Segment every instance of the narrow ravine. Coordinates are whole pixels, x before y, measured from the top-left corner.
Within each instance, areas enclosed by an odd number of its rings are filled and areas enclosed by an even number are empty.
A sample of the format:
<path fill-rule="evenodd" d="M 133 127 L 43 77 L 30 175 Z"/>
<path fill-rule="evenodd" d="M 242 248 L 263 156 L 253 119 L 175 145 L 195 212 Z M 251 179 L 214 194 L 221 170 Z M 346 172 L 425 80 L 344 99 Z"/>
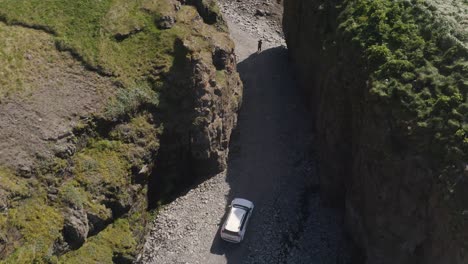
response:
<path fill-rule="evenodd" d="M 235 1 L 221 2 L 222 10 L 230 28 L 231 36 L 235 42 L 238 59 L 238 70 L 244 83 L 244 98 L 237 128 L 231 141 L 228 170 L 204 182 L 173 202 L 161 208 L 152 227 L 140 259 L 142 263 L 233 263 L 319 263 L 323 264 L 349 263 L 349 249 L 345 237 L 341 211 L 323 207 L 318 194 L 320 189 L 314 162 L 315 151 L 311 116 L 301 95 L 301 91 L 296 87 L 284 42 L 274 16 L 255 16 L 256 6 L 267 5 L 261 0 L 247 3 Z M 219 229 L 224 218 L 227 206 L 234 197 L 243 197 L 253 201 L 256 207 L 244 241 L 239 246 L 222 241 L 219 236 Z M 263 51 L 257 54 L 257 40 L 264 39 Z"/>

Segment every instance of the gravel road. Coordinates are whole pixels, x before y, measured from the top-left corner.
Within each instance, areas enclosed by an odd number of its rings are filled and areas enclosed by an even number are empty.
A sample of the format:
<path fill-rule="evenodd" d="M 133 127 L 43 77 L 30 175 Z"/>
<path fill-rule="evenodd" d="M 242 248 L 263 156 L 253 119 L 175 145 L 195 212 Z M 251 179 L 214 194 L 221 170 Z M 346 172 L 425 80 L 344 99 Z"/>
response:
<path fill-rule="evenodd" d="M 319 187 L 314 164 L 314 143 L 310 115 L 295 84 L 277 18 L 274 12 L 280 13 L 279 5 L 259 0 L 226 1 L 220 3 L 231 33 L 236 45 L 236 52 L 239 58 L 238 69 L 245 85 L 243 107 L 239 116 L 238 127 L 234 133 L 231 143 L 228 169 L 195 187 L 187 193 L 161 209 L 153 224 L 140 259 L 141 263 L 197 263 L 201 264 L 222 263 L 307 263 L 328 264 L 347 263 L 350 250 L 344 236 L 341 211 L 323 207 L 318 196 Z M 255 202 L 255 209 L 244 241 L 237 245 L 222 241 L 219 236 L 219 228 L 225 217 L 227 206 L 234 197 L 246 198 Z M 255 16 L 256 9 L 262 7 L 273 12 L 270 16 Z M 258 38 L 264 39 L 264 51 L 256 55 Z"/>

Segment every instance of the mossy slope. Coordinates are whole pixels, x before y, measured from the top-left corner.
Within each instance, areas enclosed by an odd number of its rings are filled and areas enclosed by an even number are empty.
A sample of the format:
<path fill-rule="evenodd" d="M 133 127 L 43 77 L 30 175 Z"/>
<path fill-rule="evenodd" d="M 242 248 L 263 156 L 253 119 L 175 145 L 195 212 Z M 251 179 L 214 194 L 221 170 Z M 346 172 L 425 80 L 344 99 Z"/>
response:
<path fill-rule="evenodd" d="M 194 6 L 181 6 L 178 1 L 166 0 L 142 0 L 134 1 L 112 0 L 94 1 L 84 0 L 67 2 L 55 0 L 37 1 L 22 1 L 0 0 L 0 34 L 8 35 L 12 27 L 38 29 L 46 41 L 53 42 L 57 50 L 69 53 L 89 69 L 111 80 L 119 87 L 103 112 L 85 118 L 74 129 L 74 136 L 72 140 L 76 147 L 76 152 L 52 160 L 42 161 L 41 166 L 33 169 L 32 177 L 27 179 L 9 169 L 0 169 L 0 193 L 4 195 L 0 202 L 0 261 L 7 263 L 106 263 L 131 261 L 140 247 L 150 215 L 146 210 L 147 181 L 160 147 L 160 138 L 166 123 L 178 123 L 166 113 L 165 119 L 161 118 L 160 111 L 176 113 L 181 101 L 194 100 L 185 91 L 174 91 L 180 87 L 170 85 L 178 72 L 186 75 L 176 77 L 180 82 L 192 85 L 192 60 L 212 65 L 212 51 L 217 47 L 232 51 L 233 47 L 218 17 L 209 23 L 217 26 L 205 24 Z M 71 250 L 67 236 L 64 230 L 70 211 L 81 213 L 88 219 L 89 232 L 85 242 L 76 250 Z M 23 65 L 11 57 L 17 55 L 0 46 L 0 59 L 10 63 L 16 72 L 21 72 Z M 158 27 L 158 21 L 167 16 L 174 17 L 176 22 L 172 27 L 164 30 Z M 14 76 L 7 72 L 9 86 L 19 80 L 23 81 L 25 76 Z M 161 101 L 162 93 L 170 93 L 173 101 Z M 210 0 L 210 10 L 216 11 L 216 5 Z M 11 42 L 22 40 L 16 34 Z M 40 56 L 47 56 L 47 50 L 41 50 Z M 18 57 L 23 55 L 23 50 L 17 49 Z M 14 92 L 6 91 L 7 96 L 14 96 Z M 39 38 L 38 49 L 42 46 Z M 186 46 L 180 49 L 180 43 Z"/>
<path fill-rule="evenodd" d="M 466 167 L 468 160 L 468 104 L 467 31 L 456 22 L 440 15 L 439 7 L 431 4 L 438 1 L 379 1 L 361 0 L 315 1 L 285 0 L 284 28 L 291 55 L 296 64 L 300 81 L 308 94 L 315 113 L 321 192 L 323 200 L 331 204 L 345 207 L 348 230 L 366 255 L 368 263 L 466 263 L 468 227 L 463 211 L 466 206 Z M 461 0 L 457 8 L 464 5 Z"/>
<path fill-rule="evenodd" d="M 345 37 L 363 51 L 370 73 L 370 93 L 391 108 L 394 116 L 398 121 L 398 125 L 404 133 L 421 153 L 430 153 L 433 160 L 442 168 L 448 168 L 455 165 L 458 169 L 452 173 L 459 174 L 468 157 L 468 49 L 463 44 L 468 38 L 468 33 L 456 31 L 441 19 L 434 18 L 425 2 L 385 1 L 347 1 L 345 10 L 340 15 L 340 29 Z"/>

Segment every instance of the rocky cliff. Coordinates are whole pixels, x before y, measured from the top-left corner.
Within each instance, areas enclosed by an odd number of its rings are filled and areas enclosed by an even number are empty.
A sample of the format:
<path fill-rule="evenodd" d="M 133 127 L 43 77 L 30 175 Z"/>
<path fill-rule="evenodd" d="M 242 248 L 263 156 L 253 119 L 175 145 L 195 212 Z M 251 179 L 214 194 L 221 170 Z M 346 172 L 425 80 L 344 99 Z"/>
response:
<path fill-rule="evenodd" d="M 231 131 L 236 123 L 242 95 L 242 85 L 236 70 L 234 47 L 214 1 L 144 0 L 140 1 L 19 1 L 0 0 L 0 256 L 1 263 L 130 263 L 140 248 L 147 221 L 152 217 L 147 207 L 157 199 L 162 199 L 178 188 L 177 179 L 187 182 L 225 169 Z M 165 186 L 155 189 L 154 184 L 166 168 L 178 168 L 163 178 Z"/>
<path fill-rule="evenodd" d="M 345 208 L 347 229 L 355 241 L 362 248 L 368 263 L 468 263 L 466 202 L 468 147 L 468 85 L 466 17 L 467 7 L 463 1 L 452 1 L 450 5 L 439 1 L 381 1 L 349 0 L 322 1 L 284 0 L 284 29 L 291 57 L 295 64 L 299 79 L 313 110 L 318 146 L 322 198 L 328 203 Z"/>

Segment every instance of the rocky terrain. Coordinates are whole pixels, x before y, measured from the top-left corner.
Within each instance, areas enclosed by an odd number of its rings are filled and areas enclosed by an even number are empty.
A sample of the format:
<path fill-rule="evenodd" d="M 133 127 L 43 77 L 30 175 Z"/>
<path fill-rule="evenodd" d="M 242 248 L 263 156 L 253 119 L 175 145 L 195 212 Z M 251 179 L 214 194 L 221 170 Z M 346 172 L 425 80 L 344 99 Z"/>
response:
<path fill-rule="evenodd" d="M 240 46 L 238 43 L 238 49 L 243 49 L 243 46 L 248 45 L 244 42 L 250 41 L 254 42 L 257 40 L 262 39 L 265 43 L 267 47 L 285 46 L 285 41 L 282 32 L 282 26 L 281 22 L 283 9 L 281 3 L 276 1 L 220 1 L 220 5 L 224 16 L 229 24 L 230 31 L 239 29 L 245 32 L 245 39 Z M 241 54 L 240 56 L 245 59 L 247 54 Z M 236 53 L 242 52 L 241 50 Z"/>
<path fill-rule="evenodd" d="M 178 188 L 175 182 L 181 179 L 189 181 L 200 175 L 222 171 L 226 166 L 230 134 L 236 123 L 242 95 L 242 84 L 237 73 L 234 45 L 226 32 L 226 27 L 214 1 L 192 1 L 187 3 L 169 0 L 74 2 L 0 0 L 0 256 L 1 263 L 130 263 L 142 245 L 145 227 L 151 216 L 148 208 L 154 200 L 166 198 Z M 170 166 L 184 169 L 171 171 L 170 177 L 160 179 L 161 171 Z M 155 188 L 154 183 L 164 181 L 164 188 Z"/>
<path fill-rule="evenodd" d="M 302 86 L 313 109 L 319 154 L 317 162 L 323 199 L 330 204 L 345 208 L 347 229 L 366 255 L 366 263 L 466 263 L 468 226 L 465 214 L 466 202 L 468 147 L 467 62 L 466 33 L 467 4 L 463 1 L 326 1 L 285 0 L 284 27 L 287 44 Z"/>

